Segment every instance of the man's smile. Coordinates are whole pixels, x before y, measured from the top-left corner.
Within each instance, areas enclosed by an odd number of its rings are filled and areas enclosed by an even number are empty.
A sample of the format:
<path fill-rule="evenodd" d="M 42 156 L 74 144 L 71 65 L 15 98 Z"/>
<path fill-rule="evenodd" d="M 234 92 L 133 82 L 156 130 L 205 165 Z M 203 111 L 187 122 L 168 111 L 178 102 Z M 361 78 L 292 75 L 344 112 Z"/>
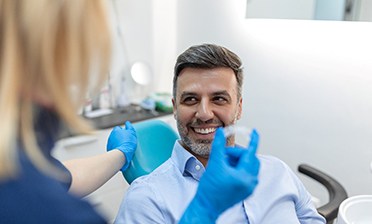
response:
<path fill-rule="evenodd" d="M 213 133 L 215 132 L 217 128 L 213 127 L 209 127 L 211 128 L 193 128 L 196 133 L 201 134 L 208 134 Z"/>

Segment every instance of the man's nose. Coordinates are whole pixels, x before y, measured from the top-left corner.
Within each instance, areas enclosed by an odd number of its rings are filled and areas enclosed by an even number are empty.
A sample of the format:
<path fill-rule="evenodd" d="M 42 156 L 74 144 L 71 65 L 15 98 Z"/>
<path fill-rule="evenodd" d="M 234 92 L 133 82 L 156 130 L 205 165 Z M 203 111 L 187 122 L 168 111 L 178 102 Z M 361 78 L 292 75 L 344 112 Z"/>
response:
<path fill-rule="evenodd" d="M 213 118 L 214 114 L 212 108 L 212 107 L 207 100 L 202 100 L 198 106 L 195 117 L 203 121 L 207 121 Z"/>

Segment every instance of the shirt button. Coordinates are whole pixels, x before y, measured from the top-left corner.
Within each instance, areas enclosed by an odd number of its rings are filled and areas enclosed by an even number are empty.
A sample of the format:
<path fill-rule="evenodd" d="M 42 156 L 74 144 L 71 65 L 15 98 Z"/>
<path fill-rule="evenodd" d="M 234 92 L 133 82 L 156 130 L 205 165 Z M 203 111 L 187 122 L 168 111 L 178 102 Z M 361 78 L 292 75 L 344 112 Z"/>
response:
<path fill-rule="evenodd" d="M 196 165 L 195 168 L 198 172 L 201 168 L 200 165 Z"/>

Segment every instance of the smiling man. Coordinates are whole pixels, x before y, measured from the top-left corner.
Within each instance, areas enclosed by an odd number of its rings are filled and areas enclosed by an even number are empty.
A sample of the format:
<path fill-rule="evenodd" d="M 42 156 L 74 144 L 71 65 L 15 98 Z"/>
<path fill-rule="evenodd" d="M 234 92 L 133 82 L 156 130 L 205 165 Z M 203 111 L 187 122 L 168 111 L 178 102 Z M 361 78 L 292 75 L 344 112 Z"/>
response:
<path fill-rule="evenodd" d="M 209 69 L 210 68 L 183 68 L 175 83 L 175 92 L 173 101 L 174 109 L 174 115 L 176 120 L 179 133 L 181 137 L 181 145 L 198 159 L 205 166 L 209 156 L 211 145 L 215 132 L 218 127 L 223 127 L 234 124 L 240 117 L 242 109 L 242 100 L 238 88 L 238 83 L 233 70 L 229 68 L 222 67 Z M 233 135 L 227 139 L 227 144 L 231 146 L 234 145 Z M 237 71 L 241 68 L 237 67 Z"/>
<path fill-rule="evenodd" d="M 226 48 L 211 44 L 204 44 L 191 47 L 181 54 L 177 59 L 174 71 L 173 88 L 173 111 L 181 140 L 176 141 L 170 158 L 150 174 L 137 179 L 131 184 L 120 208 L 116 221 L 118 223 L 177 223 L 188 205 L 194 196 L 201 177 L 205 171 L 211 150 L 213 140 L 218 127 L 224 127 L 234 124 L 241 117 L 243 100 L 241 95 L 243 80 L 242 63 L 238 56 Z M 259 155 L 260 167 L 258 184 L 252 195 L 228 209 L 218 217 L 217 223 L 281 223 L 290 224 L 294 223 L 313 224 L 325 223 L 325 219 L 318 214 L 311 200 L 311 196 L 300 181 L 285 163 L 274 157 Z M 228 150 L 235 146 L 234 135 L 227 139 Z M 224 198 L 226 195 L 214 195 L 218 198 Z M 209 202 L 204 202 L 207 207 Z M 234 163 L 238 161 L 230 161 Z"/>

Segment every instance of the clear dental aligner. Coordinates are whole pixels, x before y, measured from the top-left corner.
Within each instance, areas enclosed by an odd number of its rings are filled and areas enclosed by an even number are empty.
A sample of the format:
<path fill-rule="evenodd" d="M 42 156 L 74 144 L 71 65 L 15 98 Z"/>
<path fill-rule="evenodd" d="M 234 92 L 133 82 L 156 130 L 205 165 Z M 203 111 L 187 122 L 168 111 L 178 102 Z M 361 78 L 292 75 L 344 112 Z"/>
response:
<path fill-rule="evenodd" d="M 250 142 L 250 137 L 252 130 L 252 129 L 242 126 L 235 125 L 231 125 L 223 128 L 223 131 L 225 138 L 235 135 L 239 135 L 247 139 L 247 142 Z"/>

